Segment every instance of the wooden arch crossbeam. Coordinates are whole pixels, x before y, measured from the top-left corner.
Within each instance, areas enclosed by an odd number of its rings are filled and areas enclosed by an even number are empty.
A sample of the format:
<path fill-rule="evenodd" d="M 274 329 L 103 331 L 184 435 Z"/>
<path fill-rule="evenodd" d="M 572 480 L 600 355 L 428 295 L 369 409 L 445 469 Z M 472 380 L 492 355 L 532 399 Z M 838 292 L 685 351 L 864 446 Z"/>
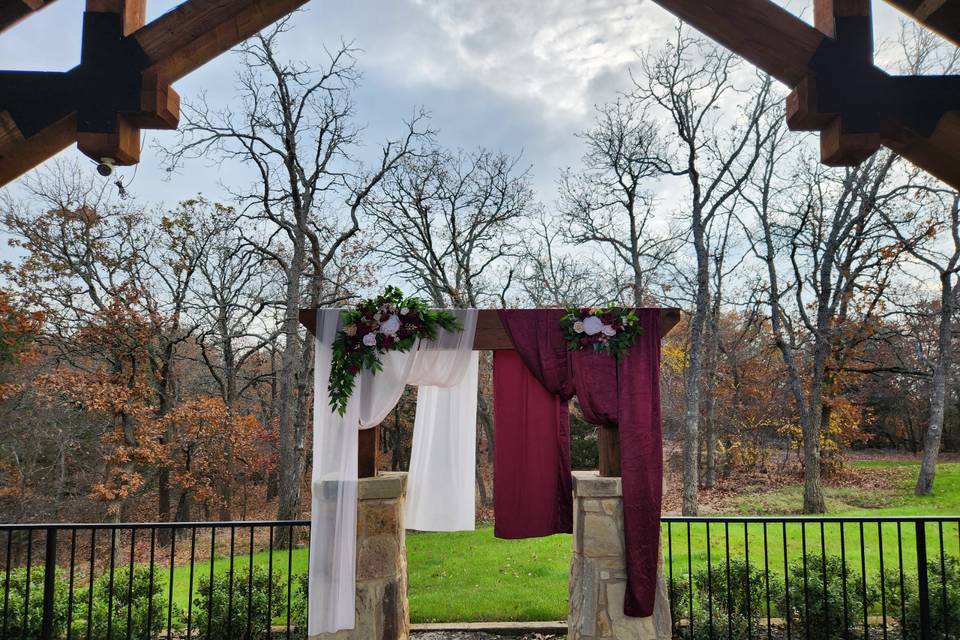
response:
<path fill-rule="evenodd" d="M 171 84 L 305 3 L 308 0 L 188 0 L 150 23 L 145 23 L 146 0 L 86 0 L 83 24 L 81 59 L 79 65 L 65 72 L 0 71 L 0 186 L 7 183 L 75 142 L 83 153 L 100 163 L 104 158 L 117 165 L 132 165 L 140 160 L 140 129 L 176 129 L 179 118 L 179 98 Z M 0 32 L 53 0 L 5 0 L 0 11 Z"/>
<path fill-rule="evenodd" d="M 497 309 L 483 309 L 478 312 L 476 332 L 474 342 L 474 350 L 512 350 L 514 346 L 501 321 Z M 619 435 L 617 429 L 604 427 L 598 431 L 599 469 L 601 476 L 620 476 L 620 464 Z M 360 430 L 358 468 L 360 477 L 372 477 L 377 476 L 379 449 L 379 427 Z M 660 309 L 661 338 L 665 337 L 679 322 L 681 315 L 680 310 L 675 308 Z M 315 335 L 317 309 L 301 309 L 299 315 L 299 321 L 311 334 Z"/>
<path fill-rule="evenodd" d="M 770 0 L 654 0 L 655 2 L 793 89 L 787 101 L 787 119 L 791 129 L 821 131 L 821 160 L 830 166 L 856 166 L 883 144 L 955 188 L 960 189 L 960 76 L 894 76 L 880 69 L 873 62 L 874 51 L 871 0 L 813 0 L 814 27 L 807 24 Z M 960 0 L 887 0 L 957 44 L 960 40 Z"/>

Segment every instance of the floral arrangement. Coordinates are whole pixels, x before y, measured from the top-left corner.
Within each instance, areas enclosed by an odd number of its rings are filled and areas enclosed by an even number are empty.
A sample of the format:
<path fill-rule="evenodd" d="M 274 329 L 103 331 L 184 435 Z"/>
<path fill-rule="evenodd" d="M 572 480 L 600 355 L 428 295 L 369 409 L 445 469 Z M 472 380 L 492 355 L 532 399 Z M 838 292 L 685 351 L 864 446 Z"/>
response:
<path fill-rule="evenodd" d="M 364 368 L 375 373 L 382 370 L 380 355 L 390 351 L 409 351 L 419 339 L 435 339 L 439 329 L 454 330 L 462 328 L 452 313 L 429 309 L 423 300 L 416 298 L 406 298 L 397 287 L 388 286 L 380 296 L 361 301 L 356 308 L 342 313 L 343 327 L 338 333 L 332 346 L 333 356 L 328 388 L 331 406 L 342 415 L 346 412 L 347 402 L 353 391 L 355 377 Z"/>
<path fill-rule="evenodd" d="M 643 333 L 634 309 L 612 306 L 604 307 L 582 308 L 567 308 L 560 321 L 569 350 L 580 350 L 591 346 L 596 351 L 609 353 L 618 359 L 631 348 L 636 338 Z"/>

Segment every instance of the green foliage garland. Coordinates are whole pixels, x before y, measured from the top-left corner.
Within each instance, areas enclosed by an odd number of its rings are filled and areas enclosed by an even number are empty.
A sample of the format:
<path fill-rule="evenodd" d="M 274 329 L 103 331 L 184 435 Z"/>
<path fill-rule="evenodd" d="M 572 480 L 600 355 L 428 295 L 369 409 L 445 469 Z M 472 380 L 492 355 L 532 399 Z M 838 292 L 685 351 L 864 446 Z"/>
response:
<path fill-rule="evenodd" d="M 606 352 L 618 359 L 628 351 L 643 330 L 634 309 L 619 307 L 611 305 L 606 307 L 580 308 L 567 308 L 560 321 L 569 350 L 573 351 L 591 347 L 598 352 Z"/>
<path fill-rule="evenodd" d="M 338 333 L 333 344 L 333 357 L 328 387 L 331 407 L 341 415 L 345 413 L 348 400 L 353 391 L 355 378 L 364 368 L 375 373 L 382 370 L 381 355 L 390 351 L 408 352 L 419 339 L 435 339 L 439 329 L 458 330 L 463 328 L 450 312 L 430 309 L 424 301 L 418 298 L 406 298 L 397 287 L 388 286 L 380 296 L 364 300 L 353 310 L 342 312 L 343 327 Z"/>

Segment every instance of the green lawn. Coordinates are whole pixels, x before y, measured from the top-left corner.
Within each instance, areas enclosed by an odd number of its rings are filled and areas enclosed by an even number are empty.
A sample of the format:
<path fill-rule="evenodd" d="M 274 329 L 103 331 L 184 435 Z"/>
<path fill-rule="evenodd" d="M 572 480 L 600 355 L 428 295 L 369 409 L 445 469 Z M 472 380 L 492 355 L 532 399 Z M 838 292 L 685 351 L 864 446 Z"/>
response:
<path fill-rule="evenodd" d="M 548 538 L 516 541 L 494 539 L 492 527 L 483 527 L 468 533 L 410 533 L 407 539 L 411 620 L 415 622 L 565 619 L 567 612 L 567 579 L 571 548 L 570 535 L 561 535 Z M 808 554 L 844 554 L 854 571 L 863 566 L 871 577 L 879 576 L 882 559 L 884 569 L 903 567 L 909 576 L 916 570 L 916 541 L 914 525 L 901 525 L 899 535 L 896 523 L 843 524 L 832 523 L 824 525 L 795 523 L 786 526 L 751 524 L 711 525 L 709 529 L 709 559 L 715 564 L 724 558 L 728 545 L 732 557 L 746 557 L 762 568 L 766 562 L 775 581 L 783 578 L 785 538 L 788 558 L 801 558 L 805 547 Z M 960 463 L 940 464 L 933 497 L 916 498 L 912 492 L 917 462 L 855 462 L 862 468 L 903 468 L 903 473 L 893 490 L 871 492 L 829 487 L 825 493 L 831 515 L 860 516 L 907 516 L 960 514 Z M 706 565 L 708 556 L 707 525 L 691 524 L 689 554 L 686 523 L 664 526 L 664 552 L 670 555 L 675 578 Z M 753 490 L 732 502 L 722 515 L 781 515 L 794 513 L 801 502 L 801 486 L 792 486 L 771 491 Z M 960 532 L 953 522 L 940 527 L 933 525 L 926 529 L 928 555 L 933 560 L 939 558 L 942 537 L 945 555 L 960 555 Z M 178 566 L 174 575 L 174 600 L 186 615 L 189 598 L 189 570 Z M 306 548 L 293 550 L 292 567 L 295 576 L 306 571 Z M 286 576 L 287 552 L 274 553 L 274 568 Z M 194 590 L 201 575 L 210 573 L 208 563 L 195 565 Z M 234 569 L 243 573 L 248 562 L 247 556 L 237 556 Z M 227 572 L 229 558 L 217 558 L 214 571 Z M 257 552 L 253 562 L 266 567 L 269 555 Z M 165 572 L 158 578 L 166 583 Z"/>

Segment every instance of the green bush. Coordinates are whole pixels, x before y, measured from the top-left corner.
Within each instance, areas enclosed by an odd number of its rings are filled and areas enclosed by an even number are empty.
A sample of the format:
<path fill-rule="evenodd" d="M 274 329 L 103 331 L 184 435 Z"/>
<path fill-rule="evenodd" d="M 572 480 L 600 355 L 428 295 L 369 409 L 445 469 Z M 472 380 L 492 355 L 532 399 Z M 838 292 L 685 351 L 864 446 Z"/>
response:
<path fill-rule="evenodd" d="M 308 609 L 308 573 L 301 573 L 294 577 L 295 585 L 291 611 L 290 622 L 292 627 L 293 637 L 299 640 L 307 637 Z"/>
<path fill-rule="evenodd" d="M 939 559 L 929 561 L 927 567 L 931 633 L 931 637 L 938 639 L 956 638 L 960 633 L 960 559 L 948 555 L 942 567 Z M 905 638 L 912 639 L 920 637 L 920 611 L 918 589 L 918 578 L 916 574 L 904 575 L 902 596 L 899 570 L 890 569 L 884 575 L 888 617 L 900 618 L 906 616 L 901 622 Z"/>
<path fill-rule="evenodd" d="M 818 639 L 849 638 L 862 637 L 865 607 L 868 613 L 880 600 L 879 586 L 874 582 L 868 582 L 865 591 L 860 573 L 847 566 L 845 570 L 840 556 L 827 556 L 825 560 L 821 555 L 808 555 L 806 559 L 806 597 L 804 591 L 804 565 L 803 558 L 796 559 L 790 564 L 789 571 L 790 590 L 786 599 L 790 616 L 799 626 L 798 637 L 801 632 Z M 844 570 L 846 577 L 846 603 L 844 593 Z M 824 582 L 824 565 L 826 570 L 826 582 Z"/>
<path fill-rule="evenodd" d="M 265 635 L 274 617 L 286 610 L 286 582 L 278 573 L 274 573 L 271 581 L 268 570 L 255 565 L 252 573 L 233 573 L 232 606 L 230 599 L 230 573 L 215 574 L 213 581 L 213 591 L 211 600 L 209 577 L 201 577 L 193 605 L 196 623 L 195 628 L 204 640 L 229 640 L 246 635 L 249 614 L 250 637 L 257 638 Z"/>
<path fill-rule="evenodd" d="M 152 640 L 162 634 L 167 617 L 167 598 L 164 588 L 155 577 L 151 588 L 149 568 L 135 565 L 131 584 L 129 567 L 114 570 L 112 584 L 108 573 L 94 580 L 92 616 L 89 621 L 80 621 L 81 626 L 86 622 L 92 625 L 92 638 L 105 640 L 111 636 L 115 638 L 131 638 L 135 640 Z M 86 637 L 86 629 L 80 629 L 77 637 Z M 173 616 L 178 616 L 174 606 Z M 81 609 L 81 614 L 86 615 L 85 609 Z"/>
<path fill-rule="evenodd" d="M 757 628 L 761 618 L 766 616 L 766 588 L 765 574 L 760 568 L 739 558 L 731 558 L 728 566 L 726 561 L 714 563 L 709 568 L 703 567 L 694 573 L 694 594 L 693 639 L 698 640 L 717 640 L 730 637 L 739 638 L 748 636 L 748 627 Z M 677 611 L 689 611 L 689 590 L 681 598 L 685 608 Z M 776 601 L 776 594 L 771 592 L 771 600 Z M 770 588 L 775 590 L 775 585 L 771 583 Z"/>
<path fill-rule="evenodd" d="M 30 569 L 29 584 L 29 602 L 26 607 L 26 617 L 24 614 L 28 580 L 26 568 L 12 569 L 10 573 L 8 604 L 6 611 L 6 633 L 0 622 L 0 640 L 33 640 L 41 638 L 43 607 L 43 600 L 45 572 L 43 567 L 34 567 Z M 68 584 L 61 571 L 56 570 L 53 615 L 53 629 L 54 637 L 62 637 L 66 636 L 68 601 Z M 86 589 L 75 589 L 75 603 Z M 0 586 L 5 585 L 5 577 L 0 576 Z"/>

